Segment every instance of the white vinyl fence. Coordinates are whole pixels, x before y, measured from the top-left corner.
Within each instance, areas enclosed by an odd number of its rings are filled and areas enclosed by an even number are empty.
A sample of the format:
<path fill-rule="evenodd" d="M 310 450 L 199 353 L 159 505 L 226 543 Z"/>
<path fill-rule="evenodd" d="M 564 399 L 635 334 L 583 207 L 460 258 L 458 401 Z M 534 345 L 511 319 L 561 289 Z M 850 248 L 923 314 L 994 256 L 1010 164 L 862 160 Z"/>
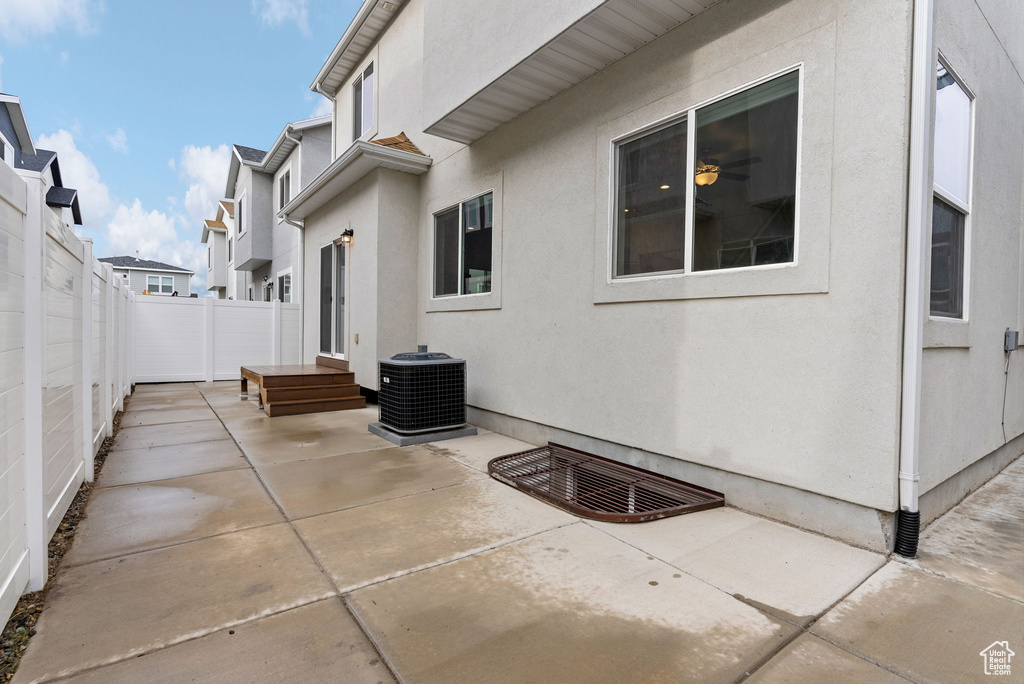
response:
<path fill-rule="evenodd" d="M 300 304 L 296 304 L 173 297 L 139 296 L 135 301 L 134 380 L 138 382 L 210 381 L 239 379 L 241 365 L 301 364 Z"/>
<path fill-rule="evenodd" d="M 94 260 L 91 241 L 77 237 L 45 203 L 43 178 L 28 173 L 21 177 L 5 164 L 0 164 L 0 616 L 5 622 L 22 592 L 41 589 L 47 576 L 47 545 L 83 481 L 92 479 L 94 455 L 105 437 L 111 433 L 113 413 L 121 408 L 132 383 L 132 295 L 113 274 L 110 266 Z"/>

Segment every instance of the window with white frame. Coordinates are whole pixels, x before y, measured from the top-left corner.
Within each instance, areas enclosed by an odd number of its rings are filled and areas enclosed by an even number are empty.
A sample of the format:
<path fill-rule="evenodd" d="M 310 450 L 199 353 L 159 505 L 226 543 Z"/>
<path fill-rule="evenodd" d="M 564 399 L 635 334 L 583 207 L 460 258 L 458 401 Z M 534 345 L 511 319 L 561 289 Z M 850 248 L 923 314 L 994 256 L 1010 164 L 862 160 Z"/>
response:
<path fill-rule="evenodd" d="M 319 311 L 320 317 L 319 340 L 319 351 L 323 354 L 344 354 L 346 349 L 345 305 L 346 301 L 346 245 L 341 242 L 334 242 L 320 247 Z"/>
<path fill-rule="evenodd" d="M 235 218 L 236 222 L 236 231 L 239 236 L 245 232 L 244 216 L 245 196 L 244 193 L 238 198 Z"/>
<path fill-rule="evenodd" d="M 208 269 L 212 269 L 212 244 L 208 246 Z"/>
<path fill-rule="evenodd" d="M 282 303 L 291 303 L 291 273 L 286 273 L 278 277 L 278 290 Z"/>
<path fill-rule="evenodd" d="M 233 239 L 228 237 L 227 244 L 227 261 L 230 265 L 233 261 Z"/>
<path fill-rule="evenodd" d="M 3 160 L 9 166 L 13 168 L 15 164 L 15 151 L 13 146 L 1 132 L 0 135 L 0 160 Z"/>
<path fill-rule="evenodd" d="M 964 319 L 966 278 L 965 279 L 970 209 L 973 99 L 962 84 L 940 61 L 937 66 L 937 84 L 933 152 L 933 175 L 934 191 L 931 239 L 930 314 L 936 317 Z"/>
<path fill-rule="evenodd" d="M 165 276 L 147 275 L 147 289 L 150 293 L 157 294 L 171 294 L 173 291 L 173 277 L 169 276 Z"/>
<path fill-rule="evenodd" d="M 487 192 L 434 215 L 434 297 L 442 297 L 490 293 L 492 286 L 493 192 Z"/>
<path fill-rule="evenodd" d="M 374 116 L 374 65 L 372 61 L 359 75 L 353 85 L 353 140 L 357 140 L 372 128 Z"/>
<path fill-rule="evenodd" d="M 799 69 L 702 106 L 690 109 L 674 121 L 618 142 L 615 147 L 614 252 L 612 275 L 617 278 L 661 274 L 672 274 L 788 263 L 794 261 L 799 111 Z"/>
<path fill-rule="evenodd" d="M 291 183 L 290 168 L 280 176 L 278 181 L 279 209 L 283 208 L 291 200 Z"/>

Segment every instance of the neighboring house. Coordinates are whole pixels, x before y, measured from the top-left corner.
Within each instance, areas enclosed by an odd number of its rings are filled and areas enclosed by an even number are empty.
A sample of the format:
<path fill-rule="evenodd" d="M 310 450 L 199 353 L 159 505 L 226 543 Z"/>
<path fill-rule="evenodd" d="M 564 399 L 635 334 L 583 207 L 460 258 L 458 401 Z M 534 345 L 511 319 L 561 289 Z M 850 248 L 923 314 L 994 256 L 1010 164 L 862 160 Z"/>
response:
<path fill-rule="evenodd" d="M 237 145 L 233 146 L 225 196 L 234 203 L 234 226 L 229 237 L 232 242 L 234 270 L 247 273 L 244 288 L 236 297 L 260 301 L 299 301 L 297 283 L 301 283 L 302 267 L 301 231 L 278 216 L 280 210 L 302 186 L 322 171 L 331 159 L 331 116 L 323 116 L 287 124 L 268 151 Z"/>
<path fill-rule="evenodd" d="M 215 219 L 205 219 L 202 233 L 201 242 L 207 245 L 207 280 L 208 290 L 213 291 L 218 299 L 246 299 L 251 276 L 250 272 L 237 269 L 235 259 L 235 245 L 237 238 L 234 229 L 234 203 L 229 200 L 219 200 Z"/>
<path fill-rule="evenodd" d="M 112 265 L 115 276 L 123 278 L 128 284 L 129 290 L 138 294 L 145 292 L 154 295 L 169 296 L 176 292 L 181 297 L 190 297 L 190 281 L 194 272 L 183 268 L 154 261 L 128 256 L 101 257 L 98 260 Z"/>
<path fill-rule="evenodd" d="M 1018 35 L 1024 4 L 986 0 L 771 0 L 752 2 L 620 0 L 555 3 L 538 0 L 475 3 L 470 19 L 461 0 L 366 1 L 310 86 L 334 101 L 334 160 L 278 213 L 304 227 L 304 363 L 322 354 L 346 358 L 359 383 L 375 391 L 378 359 L 422 345 L 468 360 L 470 417 L 478 425 L 536 442 L 550 439 L 721 490 L 733 505 L 875 549 L 892 548 L 898 510 L 902 543 L 916 543 L 915 529 L 947 509 L 1024 450 L 1024 351 L 1004 352 L 1004 330 L 1024 328 L 1022 158 L 1024 147 L 1024 59 Z M 246 258 L 262 264 L 270 249 L 246 247 Z"/>
<path fill-rule="evenodd" d="M 0 159 L 17 172 L 27 182 L 30 195 L 29 206 L 33 208 L 43 203 L 60 219 L 65 228 L 73 230 L 73 226 L 82 224 L 81 214 L 77 190 L 63 186 L 57 152 L 35 148 L 24 116 L 19 97 L 0 93 Z M 43 202 L 35 201 L 37 195 Z"/>

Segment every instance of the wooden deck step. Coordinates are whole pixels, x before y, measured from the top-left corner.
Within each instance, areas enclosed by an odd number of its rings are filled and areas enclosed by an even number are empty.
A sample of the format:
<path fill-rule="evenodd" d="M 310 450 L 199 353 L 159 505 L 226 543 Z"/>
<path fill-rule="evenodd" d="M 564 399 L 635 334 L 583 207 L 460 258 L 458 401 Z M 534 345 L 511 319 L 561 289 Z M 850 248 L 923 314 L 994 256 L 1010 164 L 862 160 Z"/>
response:
<path fill-rule="evenodd" d="M 360 395 L 360 386 L 354 383 L 340 384 L 309 386 L 278 387 L 268 386 L 262 390 L 264 401 L 272 403 L 295 400 L 310 399 L 335 399 L 356 396 Z"/>
<path fill-rule="evenodd" d="M 271 387 L 323 386 L 332 385 L 345 385 L 354 383 L 354 373 L 350 371 L 332 370 L 330 372 L 313 375 L 267 375 L 263 376 L 262 386 Z"/>
<path fill-rule="evenodd" d="M 333 411 L 349 409 L 365 408 L 366 402 L 364 397 L 357 395 L 357 396 L 332 399 L 303 399 L 270 403 L 265 403 L 265 412 L 271 417 Z"/>

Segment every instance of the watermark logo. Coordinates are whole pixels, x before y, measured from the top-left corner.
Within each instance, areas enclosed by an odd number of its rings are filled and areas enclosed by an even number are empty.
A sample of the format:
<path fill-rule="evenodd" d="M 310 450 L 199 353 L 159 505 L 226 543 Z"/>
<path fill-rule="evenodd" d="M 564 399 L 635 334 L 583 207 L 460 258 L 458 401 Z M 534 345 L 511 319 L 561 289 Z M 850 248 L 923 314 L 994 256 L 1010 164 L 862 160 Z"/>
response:
<path fill-rule="evenodd" d="M 1011 674 L 1011 660 L 1015 653 L 1009 649 L 1008 641 L 996 641 L 979 653 L 984 660 L 984 675 L 1007 676 Z"/>

